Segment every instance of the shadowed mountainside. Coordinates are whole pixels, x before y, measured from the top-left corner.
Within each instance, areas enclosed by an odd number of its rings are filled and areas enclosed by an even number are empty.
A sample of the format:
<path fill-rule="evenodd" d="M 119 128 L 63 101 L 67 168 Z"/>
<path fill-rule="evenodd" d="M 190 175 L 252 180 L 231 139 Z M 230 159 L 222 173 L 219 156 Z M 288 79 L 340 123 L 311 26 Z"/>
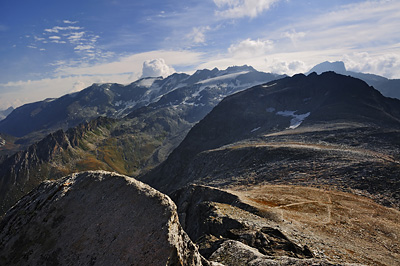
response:
<path fill-rule="evenodd" d="M 164 192 L 171 192 L 190 183 L 212 184 L 222 186 L 239 183 L 284 183 L 320 186 L 324 185 L 333 186 L 343 190 L 359 190 L 390 206 L 400 206 L 398 173 L 399 169 L 399 159 L 400 101 L 385 97 L 361 80 L 336 74 L 332 72 L 322 74 L 298 75 L 254 87 L 226 98 L 216 108 L 191 130 L 179 146 L 171 154 L 166 161 L 141 179 Z"/>

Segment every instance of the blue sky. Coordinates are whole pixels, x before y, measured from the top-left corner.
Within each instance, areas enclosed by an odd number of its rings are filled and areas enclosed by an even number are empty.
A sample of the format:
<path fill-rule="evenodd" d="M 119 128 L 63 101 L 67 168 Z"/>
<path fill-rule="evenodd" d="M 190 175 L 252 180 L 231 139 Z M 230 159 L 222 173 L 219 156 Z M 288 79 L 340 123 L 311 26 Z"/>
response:
<path fill-rule="evenodd" d="M 359 1 L 353 0 L 308 1 L 288 0 L 205 0 L 201 1 L 155 0 L 140 1 L 124 0 L 72 0 L 68 1 L 52 0 L 0 0 L 0 109 L 40 100 L 50 97 L 56 97 L 82 89 L 96 82 L 130 83 L 144 75 L 168 75 L 176 71 L 191 73 L 198 69 L 248 64 L 261 71 L 292 74 L 309 70 L 313 65 L 325 61 L 344 61 L 349 70 L 379 74 L 391 78 L 400 78 L 400 1 L 392 0 Z"/>

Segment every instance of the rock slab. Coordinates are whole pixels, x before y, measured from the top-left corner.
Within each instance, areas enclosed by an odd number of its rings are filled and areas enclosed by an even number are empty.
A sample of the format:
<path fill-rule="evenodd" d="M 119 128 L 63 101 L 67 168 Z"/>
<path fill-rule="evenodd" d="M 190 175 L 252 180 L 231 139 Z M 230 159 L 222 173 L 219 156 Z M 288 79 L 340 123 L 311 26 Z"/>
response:
<path fill-rule="evenodd" d="M 142 183 L 132 178 L 112 173 L 100 171 L 76 173 L 56 181 L 46 181 L 18 202 L 6 215 L 0 225 L 0 265 L 205 265 L 209 265 L 199 254 L 196 247 L 183 230 L 179 222 L 176 207 L 169 197 Z"/>

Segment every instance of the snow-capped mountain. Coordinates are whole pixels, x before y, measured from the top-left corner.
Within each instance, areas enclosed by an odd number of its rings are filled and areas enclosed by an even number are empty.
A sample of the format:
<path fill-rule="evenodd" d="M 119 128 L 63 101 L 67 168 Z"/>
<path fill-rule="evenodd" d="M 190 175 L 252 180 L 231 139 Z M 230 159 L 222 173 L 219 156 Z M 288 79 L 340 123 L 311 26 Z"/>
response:
<path fill-rule="evenodd" d="M 205 104 L 213 106 L 226 96 L 254 85 L 264 83 L 280 77 L 278 75 L 260 72 L 248 66 L 232 67 L 225 70 L 219 70 L 215 68 L 211 70 L 198 70 L 193 75 L 181 74 L 176 73 L 166 78 L 159 77 L 145 78 L 136 81 L 128 85 L 114 84 L 116 83 L 95 84 L 79 92 L 62 96 L 56 99 L 47 99 L 43 101 L 27 104 L 16 109 L 5 119 L 0 122 L 0 132 L 19 137 L 35 132 L 42 132 L 41 136 L 59 129 L 67 129 L 85 121 L 101 116 L 116 118 L 121 118 L 138 108 L 157 102 L 164 97 L 171 99 L 170 103 L 174 105 L 178 104 L 197 105 Z M 205 98 L 214 100 L 210 103 L 204 102 Z M 167 95 L 173 93 L 172 97 Z"/>

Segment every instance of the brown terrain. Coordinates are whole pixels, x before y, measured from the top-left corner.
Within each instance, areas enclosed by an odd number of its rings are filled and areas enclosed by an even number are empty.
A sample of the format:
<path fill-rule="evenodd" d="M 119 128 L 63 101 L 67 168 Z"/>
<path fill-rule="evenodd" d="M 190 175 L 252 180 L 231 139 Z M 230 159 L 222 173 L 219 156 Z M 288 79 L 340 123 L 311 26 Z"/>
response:
<path fill-rule="evenodd" d="M 306 187 L 275 185 L 258 185 L 253 187 L 242 186 L 232 187 L 229 191 L 237 196 L 246 203 L 257 208 L 265 219 L 259 219 L 265 223 L 274 223 L 287 236 L 291 239 L 295 239 L 296 243 L 300 245 L 307 245 L 317 257 L 325 258 L 337 263 L 343 262 L 360 263 L 371 265 L 400 265 L 400 212 L 392 208 L 388 208 L 378 204 L 367 198 L 344 192 Z M 238 215 L 239 213 L 228 207 L 223 210 L 229 215 Z"/>

